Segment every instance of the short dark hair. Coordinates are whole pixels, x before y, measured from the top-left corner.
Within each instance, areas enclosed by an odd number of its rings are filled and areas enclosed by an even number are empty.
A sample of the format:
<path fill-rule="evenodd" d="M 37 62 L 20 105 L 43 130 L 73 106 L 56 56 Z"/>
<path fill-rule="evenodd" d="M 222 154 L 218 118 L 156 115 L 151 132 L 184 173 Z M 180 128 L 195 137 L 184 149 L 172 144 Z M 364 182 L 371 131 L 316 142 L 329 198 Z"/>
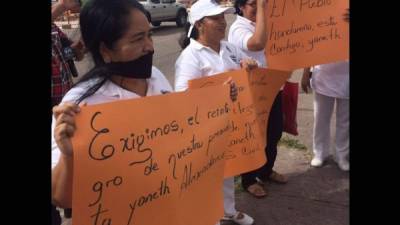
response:
<path fill-rule="evenodd" d="M 234 5 L 236 11 L 235 13 L 241 16 L 243 16 L 243 14 L 240 9 L 240 7 L 244 6 L 247 2 L 249 0 L 235 0 Z"/>

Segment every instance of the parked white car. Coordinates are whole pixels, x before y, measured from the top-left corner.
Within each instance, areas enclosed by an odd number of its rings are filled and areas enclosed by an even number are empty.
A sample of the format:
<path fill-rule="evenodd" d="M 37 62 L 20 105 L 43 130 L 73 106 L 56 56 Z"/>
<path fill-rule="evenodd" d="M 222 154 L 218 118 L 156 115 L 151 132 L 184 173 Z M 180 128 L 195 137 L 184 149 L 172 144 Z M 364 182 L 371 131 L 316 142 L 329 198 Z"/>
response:
<path fill-rule="evenodd" d="M 180 27 L 184 26 L 187 22 L 187 13 L 185 5 L 180 3 L 177 3 L 176 0 L 138 0 L 143 5 L 147 12 L 147 15 L 146 15 L 151 22 L 153 26 L 160 26 L 161 22 L 168 21 L 175 21 L 177 26 Z"/>

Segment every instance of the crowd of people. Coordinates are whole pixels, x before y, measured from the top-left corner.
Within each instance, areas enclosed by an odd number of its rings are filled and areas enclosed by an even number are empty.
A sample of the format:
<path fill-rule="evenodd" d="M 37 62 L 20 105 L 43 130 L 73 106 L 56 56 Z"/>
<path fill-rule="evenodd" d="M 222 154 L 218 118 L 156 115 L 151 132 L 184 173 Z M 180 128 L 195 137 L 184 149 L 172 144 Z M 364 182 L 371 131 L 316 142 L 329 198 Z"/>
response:
<path fill-rule="evenodd" d="M 74 43 L 52 22 L 52 102 L 53 110 L 52 133 L 52 196 L 53 224 L 60 224 L 60 218 L 56 207 L 66 209 L 64 214 L 72 217 L 70 210 L 72 206 L 73 152 L 71 138 L 75 131 L 75 117 L 79 112 L 81 106 L 115 101 L 123 99 L 131 99 L 187 90 L 189 80 L 242 68 L 250 70 L 260 67 L 268 68 L 268 63 L 264 53 L 267 41 L 266 9 L 267 0 L 235 0 L 234 7 L 226 7 L 213 0 L 199 0 L 191 4 L 186 32 L 180 40 L 182 51 L 175 64 L 175 83 L 173 89 L 163 73 L 152 64 L 154 51 L 151 27 L 143 7 L 137 0 L 88 0 L 80 12 L 80 21 L 81 40 Z M 336 101 L 336 157 L 339 168 L 345 171 L 349 171 L 349 61 L 344 61 L 305 68 L 301 83 L 302 89 L 308 94 L 311 87 L 314 91 L 314 120 L 313 147 L 314 157 L 310 163 L 314 167 L 322 166 L 330 151 L 330 122 L 334 106 Z M 283 131 L 282 92 L 280 90 L 273 102 L 268 119 L 265 153 L 268 160 L 261 168 L 241 174 L 241 184 L 244 190 L 256 198 L 268 197 L 267 181 L 285 184 L 289 181 L 286 176 L 274 170 L 274 165 L 277 155 L 277 146 Z M 234 177 L 224 179 L 223 187 L 225 216 L 221 220 L 229 220 L 241 225 L 250 225 L 254 223 L 251 213 L 238 211 L 235 206 L 235 194 Z M 74 85 L 71 78 L 77 75 L 72 60 L 80 61 L 87 52 L 93 60 L 95 66 L 80 78 Z M 52 16 L 53 20 L 66 11 L 80 7 L 79 2 L 74 0 L 61 0 L 52 5 Z M 236 13 L 237 17 L 229 29 L 229 34 L 226 41 L 225 33 L 227 26 L 224 14 Z M 236 86 L 231 82 L 231 100 L 235 101 L 237 94 Z M 345 18 L 348 22 L 349 14 Z"/>

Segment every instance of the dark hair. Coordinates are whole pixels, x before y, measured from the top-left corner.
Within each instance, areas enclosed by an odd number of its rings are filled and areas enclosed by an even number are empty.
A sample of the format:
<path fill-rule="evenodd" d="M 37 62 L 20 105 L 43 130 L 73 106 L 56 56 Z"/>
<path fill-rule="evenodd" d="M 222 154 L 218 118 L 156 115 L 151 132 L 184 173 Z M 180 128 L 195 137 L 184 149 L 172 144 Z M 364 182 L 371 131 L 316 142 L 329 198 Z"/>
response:
<path fill-rule="evenodd" d="M 240 7 L 245 6 L 248 0 L 235 0 L 234 5 L 235 10 L 236 10 L 235 14 L 237 14 L 241 16 L 243 16 L 243 12 L 240 9 Z"/>
<path fill-rule="evenodd" d="M 129 24 L 129 16 L 132 9 L 136 9 L 142 12 L 146 15 L 144 7 L 136 0 L 89 0 L 82 9 L 80 15 L 80 27 L 83 41 L 86 47 L 91 54 L 95 65 L 93 69 L 86 73 L 74 86 L 85 81 L 95 78 L 100 78 L 98 82 L 89 88 L 85 93 L 81 95 L 77 101 L 78 104 L 86 98 L 92 95 L 108 80 L 109 80 L 112 74 L 106 69 L 104 60 L 100 53 L 100 46 L 102 42 L 107 48 L 112 49 L 114 48 L 117 41 L 124 35 L 128 28 Z"/>
<path fill-rule="evenodd" d="M 178 42 L 183 50 L 184 49 L 190 44 L 190 38 L 192 38 L 196 40 L 199 38 L 199 33 L 198 29 L 194 26 L 190 35 L 190 37 L 188 37 L 188 33 L 191 25 L 189 22 L 187 22 L 184 27 L 185 31 L 181 36 Z"/>

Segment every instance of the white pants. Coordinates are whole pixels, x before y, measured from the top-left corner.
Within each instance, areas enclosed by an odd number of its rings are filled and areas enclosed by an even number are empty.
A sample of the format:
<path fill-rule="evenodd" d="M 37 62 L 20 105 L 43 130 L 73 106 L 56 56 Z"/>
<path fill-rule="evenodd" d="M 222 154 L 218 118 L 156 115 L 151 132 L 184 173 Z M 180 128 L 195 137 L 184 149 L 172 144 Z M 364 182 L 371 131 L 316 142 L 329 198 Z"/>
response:
<path fill-rule="evenodd" d="M 224 179 L 223 189 L 224 199 L 224 209 L 225 215 L 230 216 L 232 216 L 236 214 L 237 212 L 235 208 L 235 194 L 234 177 L 230 177 L 232 178 L 228 178 Z"/>
<path fill-rule="evenodd" d="M 327 96 L 314 92 L 314 121 L 313 144 L 313 151 L 316 158 L 324 159 L 329 156 L 330 144 L 330 123 L 333 110 L 335 102 L 336 100 L 336 136 L 335 147 L 337 160 L 343 160 L 347 159 L 349 152 L 349 99 L 344 99 L 336 98 Z"/>
<path fill-rule="evenodd" d="M 228 178 L 224 179 L 223 187 L 224 203 L 224 214 L 227 216 L 231 216 L 236 215 L 237 212 L 235 208 L 235 192 L 234 181 L 234 177 L 230 177 L 232 178 Z M 219 223 L 218 221 L 216 225 L 220 225 L 220 221 Z"/>
<path fill-rule="evenodd" d="M 61 225 L 72 225 L 72 218 L 64 218 L 64 219 Z"/>

